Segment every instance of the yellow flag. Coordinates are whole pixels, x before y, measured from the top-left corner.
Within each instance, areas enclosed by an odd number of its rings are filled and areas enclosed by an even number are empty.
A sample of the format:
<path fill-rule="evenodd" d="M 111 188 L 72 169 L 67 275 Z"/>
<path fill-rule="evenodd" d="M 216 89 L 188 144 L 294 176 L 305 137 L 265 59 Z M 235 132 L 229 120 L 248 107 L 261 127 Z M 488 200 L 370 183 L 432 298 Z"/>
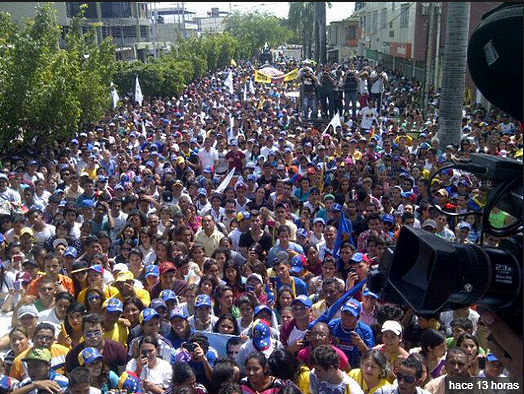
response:
<path fill-rule="evenodd" d="M 263 96 L 262 96 L 257 106 L 257 110 L 258 110 L 262 109 L 265 101 L 265 97 Z"/>
<path fill-rule="evenodd" d="M 298 76 L 298 68 L 295 68 L 295 69 L 284 75 L 284 77 L 283 81 L 286 82 L 291 81 L 297 78 Z"/>
<path fill-rule="evenodd" d="M 233 67 L 236 67 L 237 65 L 236 61 L 233 59 L 231 59 L 231 62 L 230 62 Z"/>
<path fill-rule="evenodd" d="M 255 82 L 260 83 L 270 83 L 272 82 L 272 78 L 271 77 L 260 72 L 256 70 L 255 71 Z"/>

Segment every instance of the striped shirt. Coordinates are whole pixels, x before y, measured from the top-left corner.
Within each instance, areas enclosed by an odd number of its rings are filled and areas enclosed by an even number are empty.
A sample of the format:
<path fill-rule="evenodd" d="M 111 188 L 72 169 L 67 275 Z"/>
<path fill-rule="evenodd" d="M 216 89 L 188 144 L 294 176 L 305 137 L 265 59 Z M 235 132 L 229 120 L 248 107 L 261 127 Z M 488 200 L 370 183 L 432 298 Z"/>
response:
<path fill-rule="evenodd" d="M 60 387 L 62 392 L 65 392 L 68 387 L 68 378 L 60 374 L 55 372 L 54 370 L 50 369 L 49 371 L 48 380 L 51 380 L 57 383 Z M 26 386 L 32 383 L 32 382 L 31 378 L 27 377 L 27 378 L 23 380 L 17 385 L 15 389 L 18 389 Z M 27 393 L 28 394 L 37 394 L 39 390 L 35 388 Z"/>
<path fill-rule="evenodd" d="M 50 350 L 52 356 L 51 363 L 51 369 L 60 373 L 64 371 L 65 360 L 66 356 L 69 351 L 69 348 L 58 344 L 53 344 L 49 350 Z M 10 376 L 15 378 L 21 380 L 27 376 L 25 365 L 22 361 L 26 356 L 33 348 L 29 348 L 21 353 L 14 359 L 13 364 L 10 371 Z"/>

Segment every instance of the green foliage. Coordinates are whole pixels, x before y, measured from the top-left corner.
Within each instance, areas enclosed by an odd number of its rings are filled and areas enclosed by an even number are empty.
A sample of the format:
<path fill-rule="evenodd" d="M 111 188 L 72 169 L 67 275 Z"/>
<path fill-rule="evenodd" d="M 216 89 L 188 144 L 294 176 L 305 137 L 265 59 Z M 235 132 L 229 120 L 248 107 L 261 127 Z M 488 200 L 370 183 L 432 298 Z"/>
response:
<path fill-rule="evenodd" d="M 247 59 L 256 55 L 257 51 L 264 47 L 266 42 L 270 47 L 275 47 L 285 43 L 293 36 L 293 32 L 287 27 L 284 21 L 272 15 L 255 11 L 247 13 L 234 12 L 225 19 L 224 23 L 226 27 L 226 31 L 239 40 L 239 44 L 237 53 L 239 57 Z"/>
<path fill-rule="evenodd" d="M 0 127 L 3 131 L 0 137 L 0 150 L 4 152 L 12 152 L 24 146 L 42 146 L 67 139 L 81 126 L 98 120 L 109 107 L 110 100 L 109 89 L 115 48 L 107 40 L 98 46 L 93 42 L 94 32 L 82 33 L 79 20 L 73 19 L 71 27 L 66 37 L 66 49 L 59 48 L 60 28 L 50 3 L 38 3 L 34 20 L 28 20 L 23 29 L 17 29 L 8 14 L 0 13 Z"/>

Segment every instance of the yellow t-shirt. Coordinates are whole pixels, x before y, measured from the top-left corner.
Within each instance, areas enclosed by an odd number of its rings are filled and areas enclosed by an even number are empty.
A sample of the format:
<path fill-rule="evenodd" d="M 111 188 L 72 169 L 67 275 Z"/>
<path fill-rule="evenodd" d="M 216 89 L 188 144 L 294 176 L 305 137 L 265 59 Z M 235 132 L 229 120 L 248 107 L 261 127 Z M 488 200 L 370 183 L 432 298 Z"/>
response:
<path fill-rule="evenodd" d="M 64 367 L 65 363 L 65 359 L 70 349 L 64 346 L 57 344 L 53 344 L 50 349 L 51 355 L 51 365 L 52 369 L 61 374 L 65 375 Z M 31 350 L 33 350 L 32 346 L 21 353 L 14 359 L 13 364 L 10 371 L 10 376 L 20 381 L 27 377 L 25 367 L 22 361 Z"/>
<path fill-rule="evenodd" d="M 135 294 L 138 299 L 143 303 L 145 307 L 149 306 L 151 302 L 151 297 L 150 292 L 144 289 L 136 289 L 135 287 Z M 120 293 L 115 297 L 118 299 L 122 302 L 124 302 L 124 299 Z"/>
<path fill-rule="evenodd" d="M 309 368 L 305 366 L 301 366 L 300 369 L 297 380 L 297 384 L 299 388 L 302 392 L 304 394 L 311 394 L 310 387 L 310 372 Z"/>
<path fill-rule="evenodd" d="M 120 323 L 116 323 L 113 328 L 112 330 L 105 330 L 104 333 L 104 338 L 107 339 L 115 341 L 120 343 L 125 347 L 127 348 L 127 341 L 129 333 L 129 329 L 124 325 Z"/>
<path fill-rule="evenodd" d="M 366 394 L 371 394 L 375 393 L 378 389 L 386 385 L 387 385 L 391 384 L 384 378 L 382 378 L 379 383 L 375 386 L 371 388 L 368 388 L 363 376 L 362 370 L 359 368 L 357 369 L 353 369 L 347 374 L 356 381 L 360 386 L 364 392 Z"/>

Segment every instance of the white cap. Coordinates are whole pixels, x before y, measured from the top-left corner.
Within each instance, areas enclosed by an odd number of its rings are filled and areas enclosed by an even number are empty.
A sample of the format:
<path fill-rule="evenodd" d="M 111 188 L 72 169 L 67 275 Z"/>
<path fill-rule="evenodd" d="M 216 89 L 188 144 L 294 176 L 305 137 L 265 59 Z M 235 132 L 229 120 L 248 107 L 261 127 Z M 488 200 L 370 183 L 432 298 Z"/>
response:
<path fill-rule="evenodd" d="M 387 320 L 389 321 L 385 321 L 383 325 L 382 324 L 381 332 L 390 331 L 394 333 L 399 336 L 401 335 L 403 330 L 402 327 L 399 322 L 392 320 Z"/>
<path fill-rule="evenodd" d="M 38 311 L 35 305 L 33 304 L 28 304 L 19 308 L 17 313 L 18 315 L 18 319 L 19 319 L 26 315 L 30 315 L 34 317 L 38 316 Z"/>
<path fill-rule="evenodd" d="M 128 272 L 129 270 L 128 266 L 124 263 L 118 263 L 113 266 L 113 273 L 117 271 L 120 272 Z"/>
<path fill-rule="evenodd" d="M 263 284 L 264 283 L 262 278 L 260 274 L 254 273 L 251 274 L 247 277 L 246 282 L 249 281 L 250 278 L 256 278 L 259 282 Z"/>

